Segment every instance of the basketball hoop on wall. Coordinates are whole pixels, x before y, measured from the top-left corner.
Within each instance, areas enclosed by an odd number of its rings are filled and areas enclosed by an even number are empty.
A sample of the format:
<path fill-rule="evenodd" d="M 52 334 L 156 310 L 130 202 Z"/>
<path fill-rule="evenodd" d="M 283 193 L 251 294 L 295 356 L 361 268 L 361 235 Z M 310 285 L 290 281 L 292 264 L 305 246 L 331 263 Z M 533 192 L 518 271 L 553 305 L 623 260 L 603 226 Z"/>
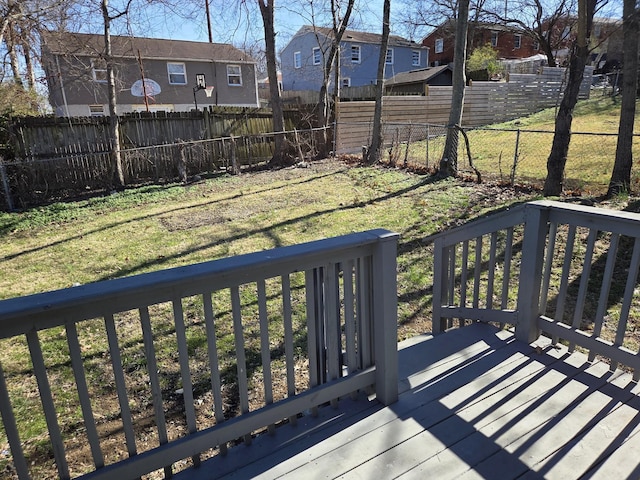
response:
<path fill-rule="evenodd" d="M 198 107 L 196 93 L 200 90 L 204 90 L 207 97 L 210 98 L 212 95 L 214 90 L 214 86 L 206 86 L 206 78 L 204 74 L 196 74 L 196 85 L 193 90 L 195 109 L 198 110 Z"/>

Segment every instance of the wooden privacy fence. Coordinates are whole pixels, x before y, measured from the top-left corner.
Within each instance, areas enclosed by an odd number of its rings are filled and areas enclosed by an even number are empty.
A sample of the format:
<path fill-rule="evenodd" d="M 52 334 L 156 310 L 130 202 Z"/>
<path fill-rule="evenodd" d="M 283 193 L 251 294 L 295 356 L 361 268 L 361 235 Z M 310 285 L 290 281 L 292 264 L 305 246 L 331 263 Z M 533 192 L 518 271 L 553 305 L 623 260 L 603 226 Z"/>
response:
<path fill-rule="evenodd" d="M 274 153 L 276 135 L 284 135 L 286 148 L 285 153 L 293 162 L 314 158 L 323 147 L 326 138 L 331 138 L 330 129 L 316 128 L 301 131 L 295 130 L 278 133 L 224 137 L 216 139 L 174 143 L 123 149 L 121 153 L 126 186 L 151 182 L 160 183 L 175 181 L 186 181 L 196 175 L 224 172 L 238 173 L 244 168 L 256 167 L 269 161 Z M 80 195 L 88 192 L 104 190 L 112 185 L 113 175 L 108 145 L 96 144 L 88 151 L 82 151 L 72 148 L 66 149 L 57 156 L 48 158 L 30 158 L 8 161 L 0 159 L 0 199 L 5 209 L 10 210 Z"/>
<path fill-rule="evenodd" d="M 572 352 L 577 346 L 588 350 L 590 361 L 599 356 L 610 358 L 612 371 L 620 364 L 631 367 L 636 381 L 640 378 L 640 359 L 635 327 L 640 319 L 637 283 L 640 266 L 640 214 L 622 212 L 549 201 L 536 201 L 471 223 L 438 235 L 434 240 L 433 332 L 440 332 L 457 324 L 464 325 L 466 321 L 484 321 L 515 325 L 517 338 L 528 343 L 535 341 L 542 331 L 552 337 L 554 343 L 561 339 L 567 341 Z"/>
<path fill-rule="evenodd" d="M 327 402 L 336 405 L 339 399 L 373 387 L 378 401 L 388 406 L 398 398 L 397 307 L 396 264 L 397 235 L 383 229 L 340 237 L 4 301 L 0 303 L 0 339 L 23 351 L 27 363 L 4 361 L 0 369 L 0 407 L 4 429 L 19 480 L 39 478 L 134 479 L 160 469 L 170 479 L 173 469 L 199 465 L 204 456 L 226 452 L 227 444 L 242 439 L 249 445 L 253 434 L 287 421 L 295 426 L 298 416 L 316 414 L 316 408 Z M 56 463 L 44 462 L 39 449 L 49 450 Z"/>
<path fill-rule="evenodd" d="M 267 133 L 273 131 L 271 109 L 230 108 L 212 107 L 203 111 L 135 113 L 120 116 L 120 127 L 121 149 L 172 143 L 179 139 L 184 141 L 210 139 L 224 137 Z M 35 160 L 65 155 L 69 153 L 90 152 L 110 143 L 108 131 L 108 117 L 24 117 L 12 119 L 9 129 L 12 147 L 16 158 Z M 309 128 L 314 126 L 307 116 L 298 109 L 285 109 L 285 128 L 289 131 L 299 127 Z"/>
<path fill-rule="evenodd" d="M 465 101 L 463 111 L 462 127 L 480 126 L 507 121 L 534 113 L 540 110 L 558 105 L 561 99 L 565 84 L 565 69 L 545 67 L 540 74 L 511 74 L 506 82 L 474 82 L 465 88 Z M 449 120 L 452 86 L 428 86 L 425 96 L 384 96 L 383 101 L 382 124 L 403 123 L 446 125 Z M 369 146 L 375 105 L 374 101 L 361 101 L 357 102 L 340 102 L 336 109 L 336 153 L 351 153 L 359 151 L 364 144 Z M 587 67 L 580 91 L 580 98 L 584 99 L 589 97 L 593 67 Z M 384 139 L 386 145 L 390 144 L 392 140 L 387 134 Z M 400 141 L 408 141 L 405 137 Z"/>

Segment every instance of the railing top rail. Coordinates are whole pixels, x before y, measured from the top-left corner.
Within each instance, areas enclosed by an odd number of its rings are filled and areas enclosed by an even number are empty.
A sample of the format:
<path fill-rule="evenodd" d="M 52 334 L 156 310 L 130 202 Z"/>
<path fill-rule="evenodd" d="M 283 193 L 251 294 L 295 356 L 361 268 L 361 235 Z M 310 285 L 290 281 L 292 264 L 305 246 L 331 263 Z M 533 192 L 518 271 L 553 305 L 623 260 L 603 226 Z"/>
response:
<path fill-rule="evenodd" d="M 368 254 L 376 242 L 395 239 L 398 234 L 382 229 L 367 231 L 264 251 L 215 260 L 207 262 L 100 282 L 71 288 L 4 300 L 0 302 L 0 339 L 26 333 L 31 330 L 51 328 L 71 321 L 75 322 L 93 318 L 102 314 L 126 311 L 144 305 L 168 301 L 245 283 L 258 279 L 272 277 L 317 266 L 329 258 L 334 261 L 354 255 Z"/>

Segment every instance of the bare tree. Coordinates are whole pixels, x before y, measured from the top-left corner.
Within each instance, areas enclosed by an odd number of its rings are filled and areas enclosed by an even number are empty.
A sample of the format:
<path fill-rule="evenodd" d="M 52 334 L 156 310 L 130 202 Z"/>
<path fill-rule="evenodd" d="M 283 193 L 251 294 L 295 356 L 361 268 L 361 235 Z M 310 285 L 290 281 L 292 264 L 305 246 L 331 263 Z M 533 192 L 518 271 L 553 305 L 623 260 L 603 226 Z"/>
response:
<path fill-rule="evenodd" d="M 638 53 L 640 38 L 640 10 L 637 6 L 637 0 L 624 0 L 623 13 L 623 72 L 621 109 L 614 167 L 609 184 L 607 196 L 612 196 L 630 190 L 631 182 L 631 170 L 633 162 L 633 136 L 636 106 L 636 98 L 638 82 Z"/>
<path fill-rule="evenodd" d="M 538 42 L 540 50 L 546 55 L 549 66 L 556 66 L 555 52 L 570 42 L 569 33 L 574 25 L 575 19 L 571 14 L 575 9 L 575 0 L 560 0 L 552 3 L 542 0 L 517 0 L 509 4 L 505 3 L 501 11 L 502 5 L 494 5 L 491 9 L 487 9 L 487 13 L 492 21 L 497 21 L 501 23 L 512 25 L 518 28 L 527 36 Z"/>
<path fill-rule="evenodd" d="M 449 120 L 443 155 L 440 161 L 439 170 L 439 176 L 444 177 L 457 175 L 457 163 L 459 132 L 458 128 L 462 119 L 465 89 L 465 70 L 467 43 L 467 28 L 469 12 L 469 0 L 460 0 L 458 6 L 458 12 L 455 37 L 451 104 Z"/>
<path fill-rule="evenodd" d="M 282 102 L 277 75 L 276 40 L 276 35 L 274 23 L 274 18 L 275 0 L 258 0 L 258 3 L 263 22 L 265 41 L 265 49 L 270 92 L 273 122 L 273 127 L 275 134 L 275 150 L 270 163 L 276 165 L 280 165 L 284 163 L 284 134 L 278 134 L 278 132 L 284 132 L 284 118 Z"/>
<path fill-rule="evenodd" d="M 552 196 L 561 195 L 563 188 L 563 178 L 571 136 L 571 127 L 574 108 L 577 102 L 580 88 L 588 55 L 588 42 L 597 0 L 578 0 L 578 11 L 577 34 L 570 60 L 568 80 L 555 122 L 554 136 L 551 151 L 547 161 L 547 175 L 544 186 L 543 192 L 545 196 Z"/>

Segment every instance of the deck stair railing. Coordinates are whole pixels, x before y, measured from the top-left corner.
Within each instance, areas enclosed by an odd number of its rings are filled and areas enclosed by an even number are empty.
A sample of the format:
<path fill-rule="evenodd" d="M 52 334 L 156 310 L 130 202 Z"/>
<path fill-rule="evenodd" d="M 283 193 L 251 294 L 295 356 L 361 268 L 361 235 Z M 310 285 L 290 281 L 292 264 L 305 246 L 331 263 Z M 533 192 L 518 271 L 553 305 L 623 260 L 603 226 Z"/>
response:
<path fill-rule="evenodd" d="M 168 478 L 178 466 L 197 466 L 211 449 L 224 454 L 227 443 L 242 440 L 249 442 L 256 431 L 273 429 L 278 422 L 296 422 L 297 415 L 372 386 L 378 400 L 387 405 L 397 400 L 397 345 L 396 234 L 381 229 L 78 287 L 0 302 L 0 341 L 14 349 L 23 347 L 24 359 L 4 358 L 0 370 L 0 409 L 14 467 L 20 479 L 49 477 L 98 479 L 137 478 L 160 469 Z M 33 471 L 37 448 L 50 452 L 53 472 Z M 79 466 L 72 452 L 84 447 L 88 461 Z M 142 438 L 153 438 L 152 448 L 140 449 Z M 41 417 L 42 432 L 36 434 L 32 422 Z M 39 448 L 33 447 L 31 436 L 38 436 Z"/>
<path fill-rule="evenodd" d="M 640 324 L 640 298 L 638 283 L 640 264 L 640 214 L 550 201 L 535 201 L 479 220 L 442 234 L 435 239 L 433 328 L 436 333 L 469 321 L 485 321 L 516 326 L 516 337 L 529 343 L 535 341 L 542 331 L 555 341 L 565 341 L 572 351 L 576 346 L 588 351 L 591 360 L 597 355 L 609 359 L 614 370 L 620 363 L 634 369 L 636 381 L 640 376 L 639 340 L 636 333 Z"/>

